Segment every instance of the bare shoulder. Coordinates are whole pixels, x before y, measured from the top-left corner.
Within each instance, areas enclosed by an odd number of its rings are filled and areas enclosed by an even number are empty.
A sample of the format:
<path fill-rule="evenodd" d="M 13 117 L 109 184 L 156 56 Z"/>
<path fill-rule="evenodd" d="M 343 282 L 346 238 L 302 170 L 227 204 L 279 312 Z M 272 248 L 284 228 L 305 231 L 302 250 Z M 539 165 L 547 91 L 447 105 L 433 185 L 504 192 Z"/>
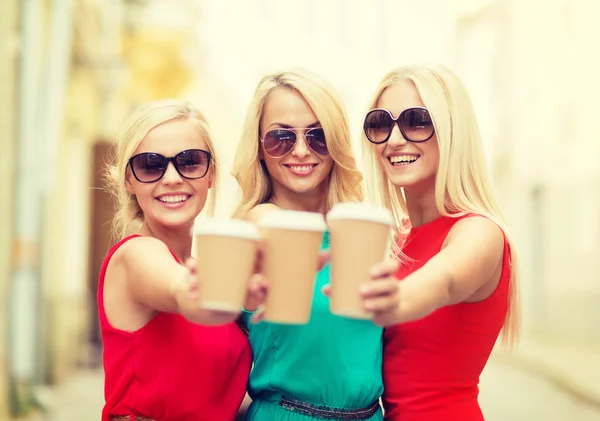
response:
<path fill-rule="evenodd" d="M 477 215 L 464 218 L 454 224 L 446 238 L 445 245 L 454 243 L 463 244 L 467 246 L 484 247 L 490 250 L 502 251 L 504 244 L 504 234 L 501 228 L 494 222 L 486 217 Z"/>
<path fill-rule="evenodd" d="M 252 222 L 256 223 L 265 215 L 271 212 L 278 212 L 282 210 L 279 207 L 271 203 L 265 203 L 256 206 L 250 210 L 244 219 Z"/>
<path fill-rule="evenodd" d="M 172 259 L 169 249 L 163 242 L 155 238 L 142 236 L 140 237 L 133 238 L 122 244 L 113 256 L 114 264 L 128 266 L 140 264 L 149 259 L 159 259 L 163 256 Z"/>

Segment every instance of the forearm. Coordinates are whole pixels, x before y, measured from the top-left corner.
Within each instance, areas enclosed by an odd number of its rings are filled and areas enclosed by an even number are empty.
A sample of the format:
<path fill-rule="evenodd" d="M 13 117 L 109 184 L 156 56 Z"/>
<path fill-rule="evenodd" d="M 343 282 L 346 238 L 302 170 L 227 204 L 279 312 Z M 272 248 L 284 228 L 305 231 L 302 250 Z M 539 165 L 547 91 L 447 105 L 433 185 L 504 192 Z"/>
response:
<path fill-rule="evenodd" d="M 410 275 L 399 283 L 399 294 L 401 298 L 398 307 L 398 313 L 397 318 L 399 323 L 417 320 L 427 316 L 440 308 L 450 304 L 450 284 L 449 275 L 442 272 L 437 272 L 424 267 Z"/>

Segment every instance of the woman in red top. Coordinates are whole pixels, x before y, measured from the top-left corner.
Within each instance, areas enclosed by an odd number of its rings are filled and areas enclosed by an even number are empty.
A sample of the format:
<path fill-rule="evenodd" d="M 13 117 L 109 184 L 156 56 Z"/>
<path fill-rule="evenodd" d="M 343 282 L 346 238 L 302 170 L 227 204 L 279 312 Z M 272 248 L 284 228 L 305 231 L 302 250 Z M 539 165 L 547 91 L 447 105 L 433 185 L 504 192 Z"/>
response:
<path fill-rule="evenodd" d="M 221 315 L 201 311 L 195 306 L 198 282 L 181 263 L 190 258 L 192 243 L 191 231 L 195 219 L 209 200 L 209 207 L 214 207 L 214 191 L 217 186 L 217 162 L 205 119 L 192 105 L 183 102 L 170 100 L 148 104 L 134 112 L 118 140 L 116 165 L 109 170 L 109 180 L 118 200 L 118 209 L 115 219 L 117 231 L 123 239 L 109 251 L 101 270 L 98 294 L 99 315 L 104 346 L 105 398 L 102 421 L 143 420 L 167 421 L 234 420 L 244 396 L 252 358 L 247 337 L 237 324 Z"/>
<path fill-rule="evenodd" d="M 479 378 L 501 330 L 505 341 L 513 343 L 518 329 L 517 281 L 514 252 L 494 196 L 486 165 L 482 142 L 469 96 L 459 79 L 445 67 L 410 66 L 397 69 L 385 76 L 378 88 L 364 122 L 363 146 L 371 192 L 377 193 L 382 203 L 395 213 L 399 235 L 403 217 L 407 214 L 412 227 L 398 253 L 400 263 L 384 262 L 375 271 L 389 272 L 396 268 L 398 305 L 391 303 L 389 298 L 364 304 L 367 308 L 375 311 L 377 323 L 388 327 L 384 334 L 384 406 L 386 419 L 397 421 L 480 421 L 484 419 L 477 400 Z M 365 297 L 373 297 L 379 293 L 375 285 L 365 285 Z"/>

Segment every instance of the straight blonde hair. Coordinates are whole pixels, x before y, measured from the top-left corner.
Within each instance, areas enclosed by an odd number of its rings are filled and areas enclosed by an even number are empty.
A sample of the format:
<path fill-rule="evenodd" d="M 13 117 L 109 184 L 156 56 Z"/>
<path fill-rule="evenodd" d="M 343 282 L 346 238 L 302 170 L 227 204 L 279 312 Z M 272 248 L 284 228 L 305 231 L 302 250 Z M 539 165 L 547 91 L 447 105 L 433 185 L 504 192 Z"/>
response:
<path fill-rule="evenodd" d="M 213 179 L 212 187 L 209 191 L 207 203 L 208 214 L 212 215 L 215 209 L 219 183 L 219 164 L 207 122 L 203 115 L 190 102 L 170 99 L 149 103 L 135 110 L 126 122 L 115 143 L 115 155 L 113 159 L 114 164 L 107 166 L 106 180 L 109 191 L 113 194 L 116 202 L 116 211 L 113 221 L 113 234 L 117 240 L 138 231 L 144 219 L 144 214 L 137 201 L 136 197 L 127 191 L 126 184 L 129 160 L 139 145 L 150 131 L 160 125 L 169 122 L 179 120 L 190 121 L 196 126 L 207 145 L 208 149 L 212 156 L 210 169 Z"/>
<path fill-rule="evenodd" d="M 325 132 L 328 150 L 334 162 L 330 178 L 330 184 L 325 206 L 327 211 L 336 203 L 347 201 L 361 202 L 364 198 L 362 173 L 357 169 L 351 145 L 349 125 L 346 112 L 334 88 L 320 76 L 307 70 L 297 69 L 270 74 L 262 78 L 257 87 L 248 109 L 241 139 L 236 152 L 232 173 L 241 188 L 242 197 L 233 214 L 234 218 L 243 218 L 252 208 L 271 199 L 273 192 L 271 179 L 264 165 L 259 158 L 260 142 L 259 137 L 260 124 L 264 107 L 271 93 L 277 89 L 288 89 L 300 94 L 313 110 Z"/>
<path fill-rule="evenodd" d="M 439 160 L 435 182 L 435 199 L 438 212 L 444 216 L 458 217 L 470 213 L 483 215 L 498 225 L 504 233 L 510 248 L 511 277 L 510 281 L 509 304 L 501 336 L 503 344 L 513 346 L 517 341 L 520 330 L 519 278 L 516 251 L 507 227 L 493 193 L 493 187 L 486 163 L 480 132 L 470 97 L 465 87 L 456 75 L 444 66 L 438 65 L 414 65 L 394 69 L 386 75 L 380 83 L 369 105 L 369 110 L 377 107 L 380 96 L 389 87 L 396 83 L 407 80 L 413 83 L 432 118 L 439 145 Z M 389 181 L 380 165 L 375 149 L 363 132 L 362 137 L 363 154 L 366 181 L 371 200 L 391 210 L 394 216 L 397 235 L 403 234 L 403 221 L 408 214 L 403 188 L 395 186 Z"/>

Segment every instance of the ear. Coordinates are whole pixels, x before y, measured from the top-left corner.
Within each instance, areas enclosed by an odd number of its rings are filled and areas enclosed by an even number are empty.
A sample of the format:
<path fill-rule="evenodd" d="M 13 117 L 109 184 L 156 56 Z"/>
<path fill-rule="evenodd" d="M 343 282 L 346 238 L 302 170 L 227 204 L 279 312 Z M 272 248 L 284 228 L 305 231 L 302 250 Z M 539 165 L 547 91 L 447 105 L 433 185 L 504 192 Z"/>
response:
<path fill-rule="evenodd" d="M 264 155 L 262 146 L 259 140 L 258 155 L 258 156 L 260 160 L 264 160 Z"/>
<path fill-rule="evenodd" d="M 131 182 L 131 173 L 129 169 L 127 169 L 126 174 L 125 181 L 125 185 L 127 192 L 133 195 L 135 195 L 135 190 L 133 185 Z"/>
<path fill-rule="evenodd" d="M 213 175 L 213 171 L 212 170 L 209 172 L 208 179 L 208 189 L 211 189 L 213 186 L 214 179 Z"/>

